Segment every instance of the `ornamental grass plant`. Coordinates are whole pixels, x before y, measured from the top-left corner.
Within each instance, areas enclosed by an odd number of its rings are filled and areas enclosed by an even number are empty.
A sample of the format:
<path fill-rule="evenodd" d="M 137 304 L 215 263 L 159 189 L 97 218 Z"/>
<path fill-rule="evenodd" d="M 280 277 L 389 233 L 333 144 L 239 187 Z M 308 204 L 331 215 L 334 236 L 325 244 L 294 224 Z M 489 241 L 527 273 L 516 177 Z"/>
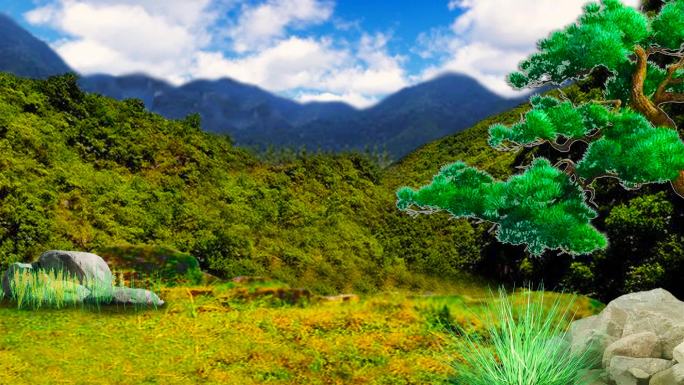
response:
<path fill-rule="evenodd" d="M 0 300 L 5 298 L 16 303 L 18 309 L 37 309 L 44 307 L 59 309 L 75 305 L 100 307 L 100 305 L 112 303 L 114 286 L 105 284 L 100 281 L 85 277 L 82 281 L 77 277 L 66 273 L 61 269 L 49 269 L 51 270 L 29 271 L 15 270 L 9 281 L 11 295 L 7 296 L 0 289 Z M 119 279 L 119 288 L 125 287 L 123 279 Z M 130 281 L 130 287 L 133 288 L 134 282 Z"/>
<path fill-rule="evenodd" d="M 488 335 L 481 337 L 463 332 L 456 339 L 461 357 L 452 364 L 457 373 L 450 383 L 457 385 L 587 385 L 597 378 L 587 371 L 594 363 L 586 353 L 572 353 L 568 344 L 564 339 L 570 322 L 575 315 L 571 309 L 577 297 L 573 296 L 570 302 L 563 307 L 558 296 L 545 306 L 543 287 L 538 294 L 529 289 L 520 297 L 523 301 L 515 301 L 500 287 L 497 298 L 490 292 L 492 299 L 483 324 L 488 325 Z"/>

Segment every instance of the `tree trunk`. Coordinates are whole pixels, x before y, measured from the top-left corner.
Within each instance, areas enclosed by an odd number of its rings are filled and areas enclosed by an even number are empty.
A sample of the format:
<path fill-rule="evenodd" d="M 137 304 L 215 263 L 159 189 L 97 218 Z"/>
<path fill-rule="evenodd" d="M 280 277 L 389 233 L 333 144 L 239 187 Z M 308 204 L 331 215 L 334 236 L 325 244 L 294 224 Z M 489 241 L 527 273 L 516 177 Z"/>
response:
<path fill-rule="evenodd" d="M 684 198 L 684 170 L 679 172 L 679 177 L 673 181 L 671 183 L 672 187 L 676 194 L 683 198 Z"/>
<path fill-rule="evenodd" d="M 655 127 L 668 127 L 676 130 L 677 127 L 675 123 L 663 110 L 644 95 L 643 88 L 647 72 L 648 53 L 640 46 L 636 46 L 634 50 L 636 57 L 636 67 L 632 76 L 631 103 L 632 108 L 644 115 Z M 672 187 L 676 194 L 684 199 L 684 170 L 680 170 L 678 178 L 671 182 Z"/>

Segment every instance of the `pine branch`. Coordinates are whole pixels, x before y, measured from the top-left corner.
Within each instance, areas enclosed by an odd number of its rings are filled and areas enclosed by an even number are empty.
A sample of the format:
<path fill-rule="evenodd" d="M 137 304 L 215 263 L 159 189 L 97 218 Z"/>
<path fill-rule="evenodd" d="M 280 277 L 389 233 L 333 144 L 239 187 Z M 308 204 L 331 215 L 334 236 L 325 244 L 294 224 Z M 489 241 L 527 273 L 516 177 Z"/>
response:
<path fill-rule="evenodd" d="M 651 46 L 645 51 L 647 55 L 648 56 L 652 56 L 651 55 L 656 53 L 668 56 L 681 58 L 684 57 L 684 50 L 680 49 L 681 50 L 672 50 L 659 47 L 655 46 Z"/>
<path fill-rule="evenodd" d="M 442 210 L 439 209 L 430 208 L 422 210 L 407 209 L 405 210 L 408 215 L 412 217 L 416 217 L 421 214 L 430 215 L 438 212 Z"/>
<path fill-rule="evenodd" d="M 680 101 L 684 101 L 684 94 L 674 94 L 665 91 L 667 87 L 673 84 L 673 78 L 677 70 L 684 68 L 684 56 L 682 56 L 678 62 L 672 64 L 667 67 L 667 75 L 665 79 L 660 83 L 653 97 L 653 102 L 657 105 L 670 102 L 676 102 L 678 98 Z M 679 78 L 678 80 L 680 81 L 683 79 Z"/>
<path fill-rule="evenodd" d="M 604 100 L 592 101 L 593 103 L 598 104 L 612 104 L 614 107 L 616 111 L 618 111 L 622 105 L 622 100 L 618 99 L 615 99 L 611 100 Z"/>
<path fill-rule="evenodd" d="M 577 142 L 582 142 L 588 144 L 593 141 L 597 140 L 601 138 L 603 134 L 598 130 L 592 134 L 586 136 L 581 138 L 573 139 L 568 139 L 563 143 L 561 144 L 556 141 L 543 141 L 551 146 L 551 147 L 560 152 L 569 152 L 573 144 Z"/>

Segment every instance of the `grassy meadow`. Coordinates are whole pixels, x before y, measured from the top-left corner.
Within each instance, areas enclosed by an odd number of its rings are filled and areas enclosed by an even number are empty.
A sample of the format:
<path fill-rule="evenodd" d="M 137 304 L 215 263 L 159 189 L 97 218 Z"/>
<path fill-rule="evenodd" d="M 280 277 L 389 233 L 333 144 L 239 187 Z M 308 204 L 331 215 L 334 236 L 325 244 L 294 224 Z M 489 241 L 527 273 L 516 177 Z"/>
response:
<path fill-rule="evenodd" d="M 486 312 L 491 301 L 486 287 L 470 283 L 457 290 L 458 295 L 435 294 L 418 295 L 407 292 L 385 292 L 341 302 L 330 302 L 314 296 L 290 302 L 281 300 L 271 295 L 253 295 L 275 289 L 288 290 L 287 286 L 272 281 L 246 285 L 224 282 L 203 286 L 150 287 L 167 302 L 158 309 L 107 305 L 95 306 L 75 305 L 57 309 L 45 306 L 35 309 L 17 309 L 17 302 L 4 297 L 0 307 L 0 383 L 5 384 L 376 384 L 446 384 L 454 374 L 452 363 L 460 357 L 457 330 L 465 330 L 469 335 L 486 337 Z M 597 312 L 601 305 L 582 296 L 574 303 L 575 317 L 583 317 Z M 524 299 L 518 291 L 511 297 L 514 304 L 520 304 Z M 559 296 L 546 292 L 544 304 Z M 570 297 L 562 295 L 559 302 L 568 303 Z"/>

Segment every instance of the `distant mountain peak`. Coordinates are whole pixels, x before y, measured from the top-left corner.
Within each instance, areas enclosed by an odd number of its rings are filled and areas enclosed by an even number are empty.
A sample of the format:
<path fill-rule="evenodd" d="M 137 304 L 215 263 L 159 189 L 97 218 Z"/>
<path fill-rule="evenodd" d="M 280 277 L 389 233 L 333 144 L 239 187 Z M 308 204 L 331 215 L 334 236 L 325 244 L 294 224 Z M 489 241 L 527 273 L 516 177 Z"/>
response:
<path fill-rule="evenodd" d="M 34 78 L 44 78 L 69 72 L 73 72 L 71 68 L 44 42 L 38 39 L 19 25 L 8 15 L 0 13 L 0 54 L 0 70 L 12 73 L 19 76 Z"/>

